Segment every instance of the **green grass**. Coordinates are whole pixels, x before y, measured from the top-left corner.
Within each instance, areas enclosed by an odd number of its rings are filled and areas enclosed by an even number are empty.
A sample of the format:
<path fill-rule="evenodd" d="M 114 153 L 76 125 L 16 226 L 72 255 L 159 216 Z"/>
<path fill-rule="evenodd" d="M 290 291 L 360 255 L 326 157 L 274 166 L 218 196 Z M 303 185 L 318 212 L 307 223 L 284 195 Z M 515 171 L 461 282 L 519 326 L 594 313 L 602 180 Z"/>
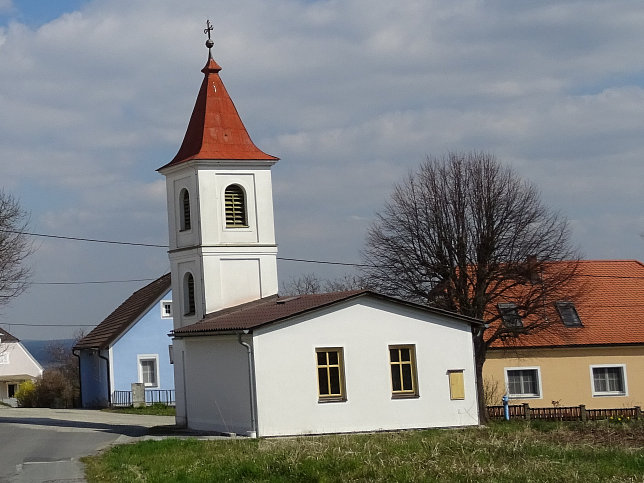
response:
<path fill-rule="evenodd" d="M 640 422 L 619 426 L 606 423 L 540 423 L 536 425 L 525 423 L 495 423 L 487 427 L 452 430 L 435 430 L 254 440 L 240 439 L 209 441 L 170 439 L 114 447 L 104 453 L 84 459 L 88 481 L 196 482 L 201 481 L 325 481 L 488 481 L 501 482 L 530 481 L 552 482 L 569 481 L 597 482 L 612 481 L 642 481 L 644 473 L 644 427 Z"/>
<path fill-rule="evenodd" d="M 132 407 L 112 408 L 107 409 L 103 409 L 103 411 L 108 412 L 124 413 L 131 414 L 148 415 L 171 416 L 175 416 L 175 408 L 171 406 L 167 406 L 164 404 L 158 403 L 154 403 L 153 405 L 136 408 Z"/>

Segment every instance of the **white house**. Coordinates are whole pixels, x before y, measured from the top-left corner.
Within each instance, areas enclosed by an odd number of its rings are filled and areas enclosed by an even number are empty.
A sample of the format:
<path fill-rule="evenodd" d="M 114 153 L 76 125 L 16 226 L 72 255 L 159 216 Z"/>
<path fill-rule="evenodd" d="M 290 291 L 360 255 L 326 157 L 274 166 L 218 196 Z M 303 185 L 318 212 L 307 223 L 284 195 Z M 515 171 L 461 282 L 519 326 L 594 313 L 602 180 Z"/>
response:
<path fill-rule="evenodd" d="M 12 405 L 16 403 L 15 395 L 20 384 L 27 380 L 32 380 L 42 375 L 43 368 L 34 358 L 18 339 L 10 334 L 4 329 L 0 327 L 0 401 Z"/>
<path fill-rule="evenodd" d="M 176 394 L 177 422 L 191 428 L 265 436 L 468 425 L 478 424 L 472 332 L 481 322 L 365 291 L 278 298 L 277 249 L 274 233 L 271 168 L 278 159 L 259 150 L 251 140 L 219 76 L 220 67 L 209 54 L 202 83 L 182 145 L 174 159 L 158 170 L 166 177 L 174 317 L 173 346 Z"/>

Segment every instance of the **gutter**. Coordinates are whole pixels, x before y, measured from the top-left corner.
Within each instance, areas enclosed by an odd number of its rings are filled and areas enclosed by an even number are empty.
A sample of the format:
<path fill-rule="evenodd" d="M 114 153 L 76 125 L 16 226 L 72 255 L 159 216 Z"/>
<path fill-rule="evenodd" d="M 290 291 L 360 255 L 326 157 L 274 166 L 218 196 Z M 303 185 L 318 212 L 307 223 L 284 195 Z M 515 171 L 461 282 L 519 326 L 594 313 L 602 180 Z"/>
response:
<path fill-rule="evenodd" d="M 246 348 L 247 352 L 249 371 L 248 370 L 249 377 L 250 399 L 251 425 L 252 430 L 248 432 L 248 436 L 252 438 L 256 438 L 258 434 L 258 427 L 255 406 L 255 378 L 253 350 L 252 346 L 242 340 L 242 335 L 248 334 L 248 329 L 238 333 L 238 343 Z"/>
<path fill-rule="evenodd" d="M 105 360 L 106 362 L 106 372 L 108 400 L 108 406 L 111 407 L 111 392 L 110 371 L 110 365 L 109 358 L 106 357 L 101 355 L 100 350 L 99 348 L 97 352 L 99 358 Z"/>

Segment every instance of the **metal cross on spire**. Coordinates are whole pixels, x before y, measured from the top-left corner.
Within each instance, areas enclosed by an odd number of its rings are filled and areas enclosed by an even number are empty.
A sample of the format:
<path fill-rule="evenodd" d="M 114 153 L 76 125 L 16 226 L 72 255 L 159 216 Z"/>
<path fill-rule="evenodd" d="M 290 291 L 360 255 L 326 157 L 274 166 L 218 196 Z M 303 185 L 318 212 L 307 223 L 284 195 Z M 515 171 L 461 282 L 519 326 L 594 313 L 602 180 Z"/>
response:
<path fill-rule="evenodd" d="M 204 28 L 204 32 L 208 37 L 208 38 L 205 44 L 209 50 L 209 56 L 211 56 L 211 48 L 213 47 L 214 43 L 214 42 L 211 38 L 211 31 L 213 30 L 213 26 L 211 24 L 209 20 L 207 20 L 207 26 L 205 30 Z"/>

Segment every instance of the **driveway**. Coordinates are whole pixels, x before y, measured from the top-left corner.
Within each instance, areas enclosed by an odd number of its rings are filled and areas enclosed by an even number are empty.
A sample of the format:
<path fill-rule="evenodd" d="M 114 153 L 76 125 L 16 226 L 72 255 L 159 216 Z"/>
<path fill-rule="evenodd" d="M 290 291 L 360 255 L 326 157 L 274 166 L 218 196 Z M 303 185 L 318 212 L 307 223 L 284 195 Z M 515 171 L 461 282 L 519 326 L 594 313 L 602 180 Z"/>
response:
<path fill-rule="evenodd" d="M 150 427 L 175 424 L 174 417 L 159 416 L 136 415 L 77 409 L 9 408 L 0 405 L 0 423 L 2 442 L 0 449 L 0 482 L 42 482 L 47 481 L 70 482 L 84 482 L 84 473 L 79 458 L 93 453 L 113 443 L 124 443 L 146 434 Z"/>

